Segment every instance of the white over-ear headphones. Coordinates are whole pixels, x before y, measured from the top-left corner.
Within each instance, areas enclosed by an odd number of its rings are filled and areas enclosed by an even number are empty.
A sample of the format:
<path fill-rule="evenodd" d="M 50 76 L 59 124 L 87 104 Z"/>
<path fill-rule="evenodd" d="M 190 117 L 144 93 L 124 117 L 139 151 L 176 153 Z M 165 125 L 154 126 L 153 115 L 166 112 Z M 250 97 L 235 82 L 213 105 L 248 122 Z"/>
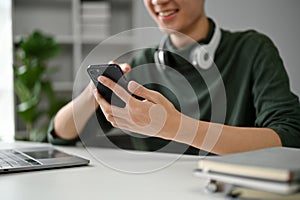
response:
<path fill-rule="evenodd" d="M 214 33 L 209 43 L 208 44 L 198 45 L 192 49 L 188 59 L 186 58 L 192 65 L 196 67 L 204 70 L 208 69 L 213 65 L 215 53 L 217 49 L 221 39 L 221 31 L 216 22 L 215 24 L 215 28 Z M 154 56 L 155 62 L 165 68 L 164 66 L 168 65 L 168 60 L 165 48 L 165 44 L 168 38 L 167 34 L 161 41 L 157 50 L 155 51 Z"/>

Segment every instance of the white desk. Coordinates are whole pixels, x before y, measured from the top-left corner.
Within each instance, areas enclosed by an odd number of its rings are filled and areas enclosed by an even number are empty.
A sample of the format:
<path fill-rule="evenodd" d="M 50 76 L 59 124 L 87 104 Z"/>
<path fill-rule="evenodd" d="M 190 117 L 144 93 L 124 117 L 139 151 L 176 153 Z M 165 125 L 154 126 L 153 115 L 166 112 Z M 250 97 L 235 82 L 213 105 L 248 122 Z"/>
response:
<path fill-rule="evenodd" d="M 0 199 L 7 200 L 40 200 L 69 199 L 73 200 L 80 199 L 128 199 L 132 200 L 136 199 L 140 200 L 151 199 L 170 199 L 174 200 L 179 199 L 212 199 L 212 195 L 204 193 L 203 188 L 206 182 L 193 176 L 193 169 L 197 166 L 198 157 L 194 156 L 184 156 L 174 162 L 168 166 L 150 173 L 135 174 L 122 172 L 112 169 L 98 161 L 86 149 L 79 147 L 57 147 L 65 152 L 78 155 L 91 160 L 90 166 L 59 169 L 0 175 Z M 150 165 L 155 166 L 160 163 L 164 164 L 165 160 L 175 156 L 172 154 L 155 153 L 157 154 L 142 159 L 131 160 L 130 163 L 137 166 Z M 110 149 L 92 148 L 93 154 L 99 153 L 107 159 L 114 160 L 118 159 L 117 163 L 127 165 L 128 161 L 125 157 L 121 158 L 115 158 L 119 154 L 117 150 Z M 20 143 L 6 144 L 0 143 L 0 148 L 5 148 L 13 146 L 28 146 L 28 143 Z M 213 199 L 222 199 L 222 197 L 215 195 Z M 33 144 L 38 146 L 42 144 Z"/>

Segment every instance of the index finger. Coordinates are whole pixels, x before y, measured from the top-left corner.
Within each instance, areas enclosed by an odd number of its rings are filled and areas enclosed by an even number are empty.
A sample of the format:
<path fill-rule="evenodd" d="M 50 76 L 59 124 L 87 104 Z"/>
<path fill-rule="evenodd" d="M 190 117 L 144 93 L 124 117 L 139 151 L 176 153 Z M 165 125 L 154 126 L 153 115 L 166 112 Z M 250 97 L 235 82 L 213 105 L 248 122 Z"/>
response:
<path fill-rule="evenodd" d="M 104 76 L 100 76 L 98 79 L 98 81 L 111 90 L 123 101 L 124 101 L 127 105 L 130 100 L 131 96 L 122 86 L 121 88 L 121 86 L 110 79 Z"/>

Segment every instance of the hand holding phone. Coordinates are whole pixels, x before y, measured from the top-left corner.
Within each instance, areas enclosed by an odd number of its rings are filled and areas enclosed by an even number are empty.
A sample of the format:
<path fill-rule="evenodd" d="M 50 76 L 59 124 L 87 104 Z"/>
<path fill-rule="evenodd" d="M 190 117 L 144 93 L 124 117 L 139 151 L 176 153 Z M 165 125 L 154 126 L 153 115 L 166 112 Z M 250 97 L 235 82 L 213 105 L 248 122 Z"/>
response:
<path fill-rule="evenodd" d="M 129 93 L 130 93 L 127 88 L 128 84 L 128 82 L 123 75 L 123 73 L 120 67 L 116 64 L 99 64 L 95 65 L 89 65 L 87 69 L 87 71 L 91 79 L 96 87 L 98 91 L 103 97 L 106 101 L 113 105 L 124 108 L 126 104 L 115 94 L 108 88 L 99 82 L 98 79 L 99 76 L 105 76 L 109 78 L 124 88 Z M 143 99 L 135 96 L 137 98 L 141 100 Z"/>

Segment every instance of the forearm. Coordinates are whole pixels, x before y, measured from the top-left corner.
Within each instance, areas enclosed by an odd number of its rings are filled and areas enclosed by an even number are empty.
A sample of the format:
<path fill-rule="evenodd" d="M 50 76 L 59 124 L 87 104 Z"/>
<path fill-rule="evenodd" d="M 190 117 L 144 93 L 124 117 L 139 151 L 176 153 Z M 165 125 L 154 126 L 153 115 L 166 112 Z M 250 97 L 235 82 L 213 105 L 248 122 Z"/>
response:
<path fill-rule="evenodd" d="M 123 129 L 151 136 L 158 137 L 169 140 L 174 140 L 178 142 L 187 144 L 195 147 L 201 149 L 218 154 L 224 154 L 258 149 L 275 146 L 282 146 L 280 138 L 272 129 L 266 128 L 246 128 L 227 126 L 219 124 L 200 121 L 189 117 L 176 110 L 172 103 L 159 93 L 146 88 L 133 81 L 129 82 L 128 90 L 138 96 L 145 98 L 145 101 L 141 101 L 134 98 L 121 87 L 108 78 L 101 77 L 100 82 L 109 88 L 126 102 L 127 106 L 123 108 L 115 108 L 113 113 L 111 107 L 101 96 L 96 93 L 95 96 L 109 122 L 114 126 Z"/>
<path fill-rule="evenodd" d="M 179 142 L 182 142 L 203 150 L 217 154 L 224 154 L 240 152 L 253 150 L 270 147 L 277 146 L 282 146 L 281 141 L 277 133 L 271 129 L 267 128 L 243 127 L 238 127 L 230 126 L 214 123 L 201 121 L 197 120 L 184 116 L 182 119 L 182 124 L 175 139 Z"/>
<path fill-rule="evenodd" d="M 56 115 L 54 119 L 54 126 L 55 132 L 57 136 L 63 139 L 72 139 L 76 138 L 83 129 L 85 125 L 93 113 L 94 113 L 98 106 L 95 102 L 95 100 L 92 92 L 93 88 L 90 84 L 80 95 L 70 102 L 59 111 Z"/>
<path fill-rule="evenodd" d="M 280 139 L 276 132 L 271 129 L 267 128 L 243 127 L 237 127 L 231 126 L 221 125 L 205 122 L 200 122 L 200 131 L 202 135 L 206 135 L 207 141 L 202 141 L 201 146 L 206 149 L 210 148 L 213 153 L 220 154 L 224 154 L 240 152 L 254 150 L 276 146 L 282 146 Z M 194 141 L 195 145 L 199 145 L 201 142 Z M 210 143 L 214 143 L 215 142 L 214 147 L 210 146 Z"/>

